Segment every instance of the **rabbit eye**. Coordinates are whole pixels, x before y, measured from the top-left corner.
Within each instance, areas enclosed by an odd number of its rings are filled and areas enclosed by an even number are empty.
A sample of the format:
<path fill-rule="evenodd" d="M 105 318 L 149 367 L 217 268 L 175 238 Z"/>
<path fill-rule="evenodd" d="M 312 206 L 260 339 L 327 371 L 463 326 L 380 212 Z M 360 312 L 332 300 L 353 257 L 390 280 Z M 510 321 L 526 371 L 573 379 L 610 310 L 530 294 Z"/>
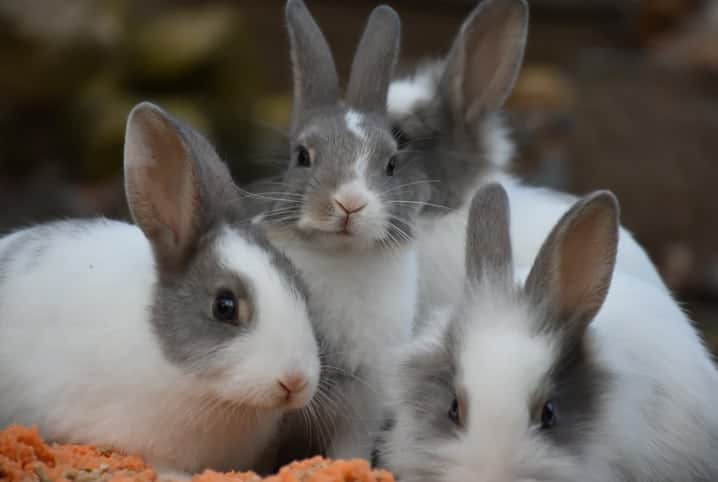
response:
<path fill-rule="evenodd" d="M 544 405 L 542 410 L 541 419 L 541 429 L 548 429 L 554 426 L 556 422 L 556 415 L 554 407 L 553 402 L 549 400 Z"/>
<path fill-rule="evenodd" d="M 225 290 L 221 290 L 216 296 L 214 300 L 212 309 L 215 320 L 226 323 L 237 324 L 238 322 L 239 304 L 235 295 L 231 291 Z"/>
<path fill-rule="evenodd" d="M 392 156 L 389 160 L 386 167 L 386 174 L 389 176 L 393 176 L 395 171 L 396 163 L 396 156 Z"/>
<path fill-rule="evenodd" d="M 295 160 L 296 158 L 296 164 L 301 167 L 310 167 L 311 163 L 311 157 L 309 151 L 305 147 L 300 145 L 296 149 Z"/>
<path fill-rule="evenodd" d="M 454 398 L 452 402 L 448 412 L 448 416 L 451 421 L 458 426 L 460 426 L 462 422 L 461 419 L 461 408 L 459 403 L 458 398 Z"/>

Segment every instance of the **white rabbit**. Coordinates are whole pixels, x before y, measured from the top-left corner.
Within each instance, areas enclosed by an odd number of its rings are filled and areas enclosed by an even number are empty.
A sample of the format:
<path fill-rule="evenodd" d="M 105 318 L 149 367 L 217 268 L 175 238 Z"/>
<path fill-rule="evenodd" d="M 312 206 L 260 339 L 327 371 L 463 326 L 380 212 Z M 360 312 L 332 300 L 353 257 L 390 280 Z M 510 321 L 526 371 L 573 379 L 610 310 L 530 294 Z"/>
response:
<path fill-rule="evenodd" d="M 320 359 L 307 308 L 305 289 L 289 261 L 270 245 L 258 228 L 242 222 L 241 200 L 225 165 L 202 136 L 152 104 L 141 103 L 132 110 L 127 121 L 124 165 L 127 200 L 136 225 L 106 219 L 61 221 L 20 230 L 0 239 L 0 427 L 16 423 L 38 426 L 42 435 L 51 441 L 107 445 L 143 456 L 164 475 L 190 474 L 208 468 L 219 470 L 261 469 L 262 463 L 271 468 L 273 460 L 263 461 L 283 414 L 305 406 L 317 391 Z"/>
<path fill-rule="evenodd" d="M 413 231 L 416 214 L 428 198 L 429 188 L 421 172 L 399 154 L 385 115 L 387 90 L 399 52 L 400 20 L 390 7 L 378 6 L 372 13 L 355 54 L 345 100 L 340 98 L 338 80 L 331 52 L 321 32 L 302 1 L 289 0 L 286 10 L 294 72 L 294 103 L 290 135 L 291 161 L 278 182 L 266 181 L 253 185 L 254 199 L 269 198 L 274 200 L 256 220 L 267 228 L 269 238 L 289 256 L 307 282 L 315 330 L 325 347 L 324 388 L 313 427 L 297 427 L 295 440 L 306 455 L 319 452 L 334 458 L 368 458 L 383 416 L 382 403 L 383 375 L 395 347 L 409 340 L 415 313 L 417 276 Z M 320 438 L 314 446 L 302 438 L 310 429 Z M 300 456 L 296 451 L 285 458 L 290 459 Z"/>
<path fill-rule="evenodd" d="M 509 197 L 497 183 L 480 188 L 472 203 L 467 233 L 466 280 L 460 301 L 447 316 L 435 318 L 407 349 L 393 381 L 394 419 L 380 447 L 380 460 L 404 482 L 512 482 L 517 481 L 588 482 L 706 482 L 718 480 L 718 373 L 695 329 L 670 296 L 658 285 L 614 268 L 619 238 L 617 200 L 608 191 L 596 192 L 577 202 L 558 222 L 542 246 L 533 265 L 513 260 L 509 221 Z"/>
<path fill-rule="evenodd" d="M 414 75 L 394 81 L 390 86 L 388 98 L 389 113 L 400 147 L 406 147 L 407 156 L 414 165 L 422 166 L 433 189 L 432 197 L 420 216 L 417 233 L 420 280 L 420 320 L 436 305 L 455 303 L 462 292 L 463 280 L 457 273 L 463 273 L 464 237 L 470 200 L 478 187 L 484 183 L 498 181 L 502 183 L 511 199 L 514 215 L 511 231 L 516 247 L 514 254 L 519 261 L 529 263 L 533 260 L 546 234 L 576 198 L 550 189 L 526 186 L 507 173 L 514 149 L 503 124 L 500 111 L 514 84 L 522 63 L 528 28 L 528 7 L 525 0 L 483 0 L 464 22 L 446 59 L 421 65 Z M 616 264 L 624 271 L 666 290 L 664 283 L 646 253 L 627 230 L 622 228 Z"/>

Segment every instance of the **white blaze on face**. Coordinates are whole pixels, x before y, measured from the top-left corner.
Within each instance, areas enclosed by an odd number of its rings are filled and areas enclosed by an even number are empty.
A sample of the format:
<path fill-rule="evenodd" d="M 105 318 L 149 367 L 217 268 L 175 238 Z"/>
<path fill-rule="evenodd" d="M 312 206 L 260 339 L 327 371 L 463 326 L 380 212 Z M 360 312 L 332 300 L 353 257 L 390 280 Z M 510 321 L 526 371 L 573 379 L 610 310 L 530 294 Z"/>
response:
<path fill-rule="evenodd" d="M 345 116 L 345 120 L 348 130 L 361 140 L 366 140 L 367 138 L 366 132 L 361 125 L 363 121 L 363 115 L 360 113 L 349 109 Z"/>
<path fill-rule="evenodd" d="M 470 315 L 475 317 L 465 335 L 461 358 L 461 383 L 468 394 L 467 407 L 468 429 L 462 447 L 481 448 L 464 454 L 459 446 L 456 454 L 460 464 L 470 467 L 481 466 L 486 473 L 498 473 L 511 472 L 515 454 L 531 426 L 529 404 L 532 396 L 539 387 L 550 368 L 554 358 L 553 347 L 545 337 L 532 335 L 528 322 L 526 310 L 522 307 L 502 307 L 500 302 L 483 299 L 475 305 L 477 309 L 467 311 Z"/>
<path fill-rule="evenodd" d="M 368 172 L 371 153 L 369 136 L 364 126 L 364 115 L 354 110 L 349 110 L 345 115 L 345 123 L 348 131 L 354 135 L 359 141 L 360 146 L 353 164 L 354 177 L 338 187 L 334 196 L 335 201 L 339 203 L 352 213 L 349 225 L 349 231 L 363 238 L 374 239 L 383 237 L 386 221 L 381 201 L 377 195 L 369 188 L 367 180 L 370 173 Z M 337 214 L 344 215 L 343 210 L 335 205 Z"/>
<path fill-rule="evenodd" d="M 360 148 L 354 163 L 354 169 L 357 176 L 362 179 L 366 178 L 370 155 L 368 137 L 366 130 L 362 127 L 363 119 L 363 115 L 357 111 L 349 110 L 345 116 L 345 121 L 347 129 L 360 141 Z"/>

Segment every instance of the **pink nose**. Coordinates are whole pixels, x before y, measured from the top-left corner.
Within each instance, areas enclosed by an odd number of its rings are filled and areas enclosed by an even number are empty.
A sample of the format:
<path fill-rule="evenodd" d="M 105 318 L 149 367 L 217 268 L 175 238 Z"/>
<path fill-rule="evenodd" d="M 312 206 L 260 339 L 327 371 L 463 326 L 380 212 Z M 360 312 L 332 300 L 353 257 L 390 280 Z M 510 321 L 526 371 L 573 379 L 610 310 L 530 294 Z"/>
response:
<path fill-rule="evenodd" d="M 355 199 L 344 200 L 343 202 L 336 198 L 334 198 L 334 202 L 348 215 L 350 215 L 360 211 L 366 207 L 367 203 L 366 201 Z"/>
<path fill-rule="evenodd" d="M 286 398 L 289 399 L 294 394 L 302 391 L 306 387 L 308 382 L 305 377 L 299 374 L 291 374 L 276 380 L 281 387 L 286 393 Z"/>

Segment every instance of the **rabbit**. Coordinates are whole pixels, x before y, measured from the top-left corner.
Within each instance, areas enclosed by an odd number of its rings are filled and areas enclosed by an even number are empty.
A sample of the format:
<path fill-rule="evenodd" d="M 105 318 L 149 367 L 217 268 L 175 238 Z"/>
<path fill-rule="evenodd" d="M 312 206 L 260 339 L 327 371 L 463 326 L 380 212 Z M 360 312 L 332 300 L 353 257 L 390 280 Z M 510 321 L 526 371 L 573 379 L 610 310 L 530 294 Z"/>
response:
<path fill-rule="evenodd" d="M 396 138 L 410 163 L 421 166 L 432 189 L 432 196 L 418 217 L 416 235 L 420 277 L 418 319 L 425 320 L 433 307 L 443 304 L 454 305 L 462 292 L 463 278 L 455 274 L 463 272 L 464 238 L 470 201 L 478 186 L 490 182 L 500 182 L 510 195 L 516 220 L 511 227 L 516 246 L 514 254 L 521 262 L 530 263 L 534 258 L 546 234 L 577 197 L 549 189 L 525 185 L 508 173 L 515 149 L 502 118 L 501 108 L 512 89 L 521 68 L 528 31 L 529 13 L 526 0 L 482 0 L 464 22 L 446 58 L 422 63 L 412 75 L 392 81 L 388 95 L 388 112 Z M 651 260 L 629 231 L 622 227 L 617 258 L 618 266 L 667 292 L 667 288 Z"/>
<path fill-rule="evenodd" d="M 449 482 L 470 480 L 480 482 L 536 481 L 657 482 L 718 480 L 718 374 L 696 330 L 671 297 L 658 286 L 620 269 L 615 264 L 619 238 L 617 199 L 608 191 L 596 191 L 579 200 L 562 216 L 543 243 L 533 264 L 525 265 L 511 257 L 515 246 L 510 233 L 509 196 L 499 183 L 490 183 L 478 190 L 471 203 L 466 248 L 466 280 L 460 302 L 449 312 L 440 312 L 403 350 L 392 381 L 393 418 L 379 451 L 381 461 L 403 482 Z"/>
<path fill-rule="evenodd" d="M 264 462 L 271 468 L 271 449 L 283 414 L 306 406 L 317 391 L 320 372 L 319 352 L 306 302 L 306 288 L 288 259 L 272 247 L 260 229 L 242 220 L 241 200 L 227 168 L 202 135 L 147 101 L 132 108 L 127 121 L 124 151 L 125 192 L 135 225 L 107 219 L 64 220 L 22 229 L 0 239 L 0 417 L 0 428 L 10 424 L 37 425 L 41 434 L 51 441 L 109 446 L 143 456 L 163 476 L 185 478 L 206 468 L 218 470 L 258 470 Z"/>
<path fill-rule="evenodd" d="M 372 11 L 354 57 L 345 96 L 342 100 L 333 56 L 320 29 L 301 0 L 290 0 L 286 5 L 294 83 L 294 98 L 290 126 L 290 161 L 285 171 L 274 180 L 261 180 L 248 187 L 253 199 L 268 199 L 272 202 L 262 203 L 253 222 L 264 227 L 269 239 L 290 258 L 308 285 L 310 309 L 316 333 L 323 347 L 322 398 L 309 428 L 295 415 L 288 433 L 295 433 L 294 442 L 310 454 L 320 453 L 335 459 L 370 458 L 374 438 L 383 418 L 383 373 L 392 362 L 394 348 L 406 342 L 411 335 L 417 297 L 417 264 L 413 235 L 415 217 L 431 192 L 420 171 L 399 152 L 386 117 L 386 96 L 399 51 L 400 19 L 389 6 L 379 6 Z M 316 445 L 302 437 L 311 431 L 317 436 Z M 297 458 L 296 451 L 285 459 Z"/>

